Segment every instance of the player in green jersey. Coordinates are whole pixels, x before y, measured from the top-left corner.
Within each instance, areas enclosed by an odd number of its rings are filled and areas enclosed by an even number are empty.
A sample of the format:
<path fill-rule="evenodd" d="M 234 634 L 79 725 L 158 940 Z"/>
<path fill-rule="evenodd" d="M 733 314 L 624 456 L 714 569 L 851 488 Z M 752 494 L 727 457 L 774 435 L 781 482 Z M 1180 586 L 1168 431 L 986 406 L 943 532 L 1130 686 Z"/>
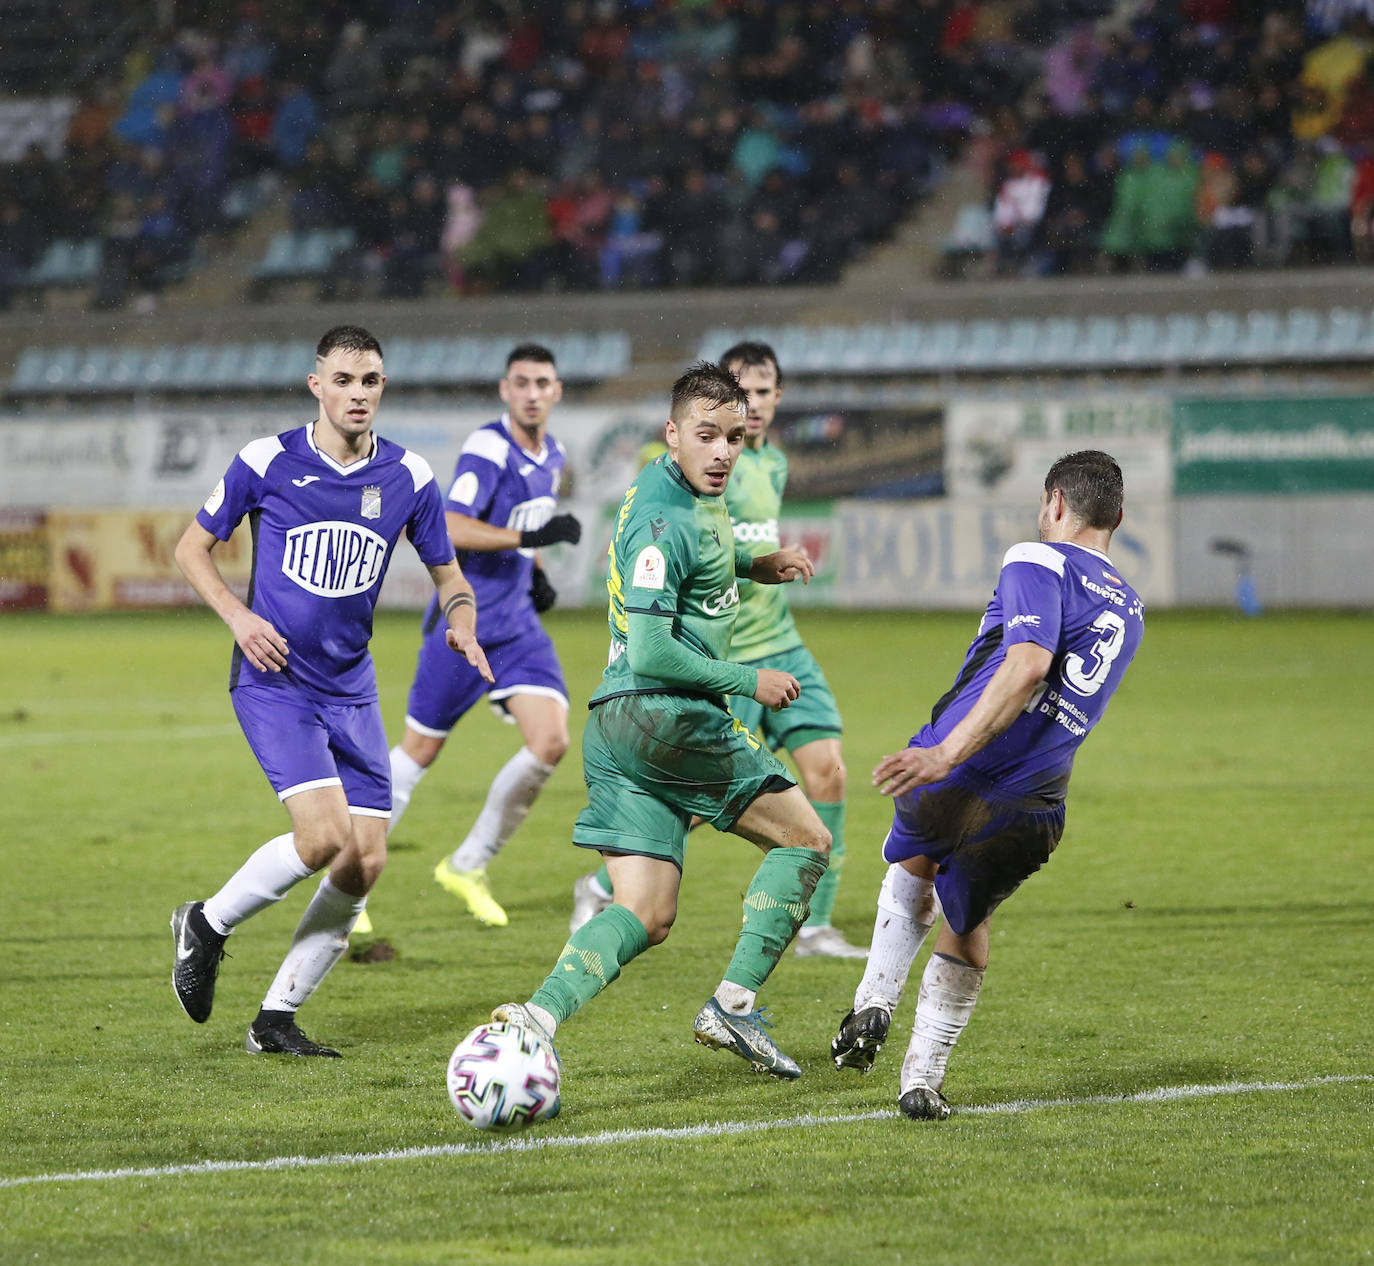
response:
<path fill-rule="evenodd" d="M 765 853 L 744 900 L 744 925 L 721 984 L 695 1017 L 695 1040 L 739 1055 L 760 1071 L 795 1079 L 802 1070 L 770 1037 L 755 996 L 806 917 L 813 892 L 826 867 L 831 834 L 780 762 L 731 714 L 725 697 L 743 695 L 769 710 L 789 708 L 802 693 L 795 676 L 783 670 L 732 663 L 726 658 L 739 603 L 739 579 L 767 585 L 809 579 L 815 570 L 803 550 L 774 550 L 759 556 L 735 545 L 723 496 L 745 440 L 748 398 L 731 373 L 716 365 L 699 364 L 677 379 L 666 429 L 668 453 L 644 469 L 626 493 L 614 526 L 608 577 L 611 652 L 582 737 L 588 803 L 573 826 L 573 843 L 602 853 L 614 888 L 614 901 L 573 933 L 548 977 L 526 1004 L 503 1004 L 492 1017 L 527 1027 L 551 1043 L 555 1028 L 610 983 L 631 959 L 666 938 L 675 917 L 686 833 L 697 817 L 758 845 Z"/>
<path fill-rule="evenodd" d="M 866 958 L 866 949 L 850 944 L 831 920 L 844 853 L 846 771 L 841 752 L 842 723 L 834 697 L 816 660 L 803 644 L 783 589 L 740 581 L 740 606 L 730 646 L 730 658 L 740 663 L 789 671 L 803 685 L 801 700 L 785 712 L 771 713 L 747 696 L 734 694 L 729 701 L 732 713 L 749 731 L 759 730 L 772 750 L 786 749 L 793 759 L 807 796 L 833 837 L 829 867 L 812 898 L 810 915 L 800 931 L 795 952 L 799 956 Z M 782 393 L 782 371 L 771 346 L 760 342 L 743 342 L 729 348 L 719 362 L 736 376 L 749 398 L 744 445 L 724 495 L 737 547 L 753 551 L 775 550 L 780 547 L 779 520 L 787 473 L 787 457 L 768 437 Z M 608 877 L 604 871 L 581 877 L 574 888 L 573 930 L 610 901 Z"/>

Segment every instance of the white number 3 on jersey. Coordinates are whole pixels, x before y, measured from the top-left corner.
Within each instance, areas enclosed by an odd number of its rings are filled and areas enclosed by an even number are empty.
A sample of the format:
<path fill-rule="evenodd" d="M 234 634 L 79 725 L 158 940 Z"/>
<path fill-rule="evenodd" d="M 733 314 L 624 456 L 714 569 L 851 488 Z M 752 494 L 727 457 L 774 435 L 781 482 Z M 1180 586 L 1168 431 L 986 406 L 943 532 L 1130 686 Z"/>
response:
<path fill-rule="evenodd" d="M 1095 694 L 1107 680 L 1113 663 L 1123 646 L 1125 635 L 1125 621 L 1113 611 L 1103 610 L 1093 622 L 1092 628 L 1104 634 L 1090 648 L 1087 659 L 1077 654 L 1069 654 L 1064 658 L 1063 675 L 1065 683 L 1081 695 L 1088 696 Z"/>

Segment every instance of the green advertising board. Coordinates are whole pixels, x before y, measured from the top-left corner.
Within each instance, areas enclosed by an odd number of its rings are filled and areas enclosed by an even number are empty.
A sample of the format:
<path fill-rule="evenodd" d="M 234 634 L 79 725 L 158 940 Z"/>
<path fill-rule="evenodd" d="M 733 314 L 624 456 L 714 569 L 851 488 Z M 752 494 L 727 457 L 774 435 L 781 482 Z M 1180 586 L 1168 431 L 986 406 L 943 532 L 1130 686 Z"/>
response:
<path fill-rule="evenodd" d="M 1351 397 L 1179 401 L 1174 405 L 1174 442 L 1175 494 L 1182 496 L 1225 494 L 1300 494 L 1374 491 L 1374 397 Z"/>

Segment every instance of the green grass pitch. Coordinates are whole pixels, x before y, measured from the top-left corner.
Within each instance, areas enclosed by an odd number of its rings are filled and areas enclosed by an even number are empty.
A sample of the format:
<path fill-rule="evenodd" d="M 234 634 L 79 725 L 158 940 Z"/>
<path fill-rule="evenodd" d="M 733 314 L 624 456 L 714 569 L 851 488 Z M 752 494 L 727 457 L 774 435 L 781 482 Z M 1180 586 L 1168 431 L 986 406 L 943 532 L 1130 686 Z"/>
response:
<path fill-rule="evenodd" d="M 341 963 L 303 1014 L 308 1032 L 343 1049 L 343 1061 L 249 1059 L 242 1037 L 304 904 L 308 884 L 234 935 L 211 1022 L 192 1026 L 171 997 L 169 913 L 182 899 L 206 895 L 287 820 L 237 732 L 225 691 L 230 643 L 224 627 L 200 611 L 169 616 L 0 619 L 0 743 L 7 777 L 0 920 L 0 1263 L 588 1263 L 700 1262 L 1325 1263 L 1365 1260 L 1374 1252 L 1374 1068 L 1371 1052 L 1374 626 L 1368 614 L 1153 614 L 1138 661 L 1076 766 L 1064 844 L 995 918 L 988 982 L 945 1086 L 961 1113 L 937 1126 L 892 1116 L 914 988 L 871 1077 L 831 1068 L 826 1045 L 859 977 L 855 963 L 784 959 L 762 996 L 805 1077 L 775 1083 L 691 1042 L 691 1020 L 728 960 L 754 858 L 747 844 L 706 830 L 692 839 L 677 928 L 560 1033 L 565 1112 L 513 1149 L 465 1127 L 447 1103 L 443 1073 L 451 1046 L 497 1002 L 528 997 L 564 943 L 572 881 L 591 861 L 566 841 L 582 795 L 576 733 L 605 653 L 605 623 L 595 612 L 552 615 L 574 699 L 574 750 L 491 874 L 512 926 L 482 931 L 429 878 L 435 860 L 461 838 L 518 734 L 481 709 L 468 716 L 417 795 L 372 902 L 373 920 L 399 953 L 390 963 Z M 802 624 L 845 712 L 850 788 L 847 865 L 835 920 L 858 940 L 868 937 L 889 805 L 867 785 L 877 758 L 903 745 L 954 676 L 975 616 L 807 613 Z M 374 644 L 389 727 L 401 726 L 418 619 L 383 615 Z M 285 1156 L 323 1160 L 308 1167 L 264 1167 Z"/>

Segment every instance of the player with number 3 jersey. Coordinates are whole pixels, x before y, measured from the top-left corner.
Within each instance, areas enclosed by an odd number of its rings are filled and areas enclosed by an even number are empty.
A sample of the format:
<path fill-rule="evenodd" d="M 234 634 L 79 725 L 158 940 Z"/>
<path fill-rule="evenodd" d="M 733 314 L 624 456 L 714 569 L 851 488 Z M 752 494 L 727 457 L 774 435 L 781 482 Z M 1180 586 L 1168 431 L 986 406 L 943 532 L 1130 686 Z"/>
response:
<path fill-rule="evenodd" d="M 870 1070 L 920 945 L 942 912 L 945 920 L 922 980 L 911 1041 L 902 1069 L 899 1108 L 913 1119 L 943 1119 L 951 1111 L 941 1092 L 949 1054 L 973 1011 L 988 960 L 989 926 L 994 909 L 1049 858 L 1063 832 L 1067 789 L 1075 753 L 1104 713 L 1143 637 L 1144 605 L 1105 552 L 1122 517 L 1122 473 L 1107 453 L 1085 451 L 1059 458 L 1046 476 L 1038 521 L 1040 541 L 1014 545 L 1004 556 L 999 581 L 955 682 L 904 752 L 886 756 L 874 771 L 874 785 L 894 799 L 894 820 L 882 850 L 889 867 L 882 886 L 868 967 L 831 1048 L 836 1066 Z"/>

